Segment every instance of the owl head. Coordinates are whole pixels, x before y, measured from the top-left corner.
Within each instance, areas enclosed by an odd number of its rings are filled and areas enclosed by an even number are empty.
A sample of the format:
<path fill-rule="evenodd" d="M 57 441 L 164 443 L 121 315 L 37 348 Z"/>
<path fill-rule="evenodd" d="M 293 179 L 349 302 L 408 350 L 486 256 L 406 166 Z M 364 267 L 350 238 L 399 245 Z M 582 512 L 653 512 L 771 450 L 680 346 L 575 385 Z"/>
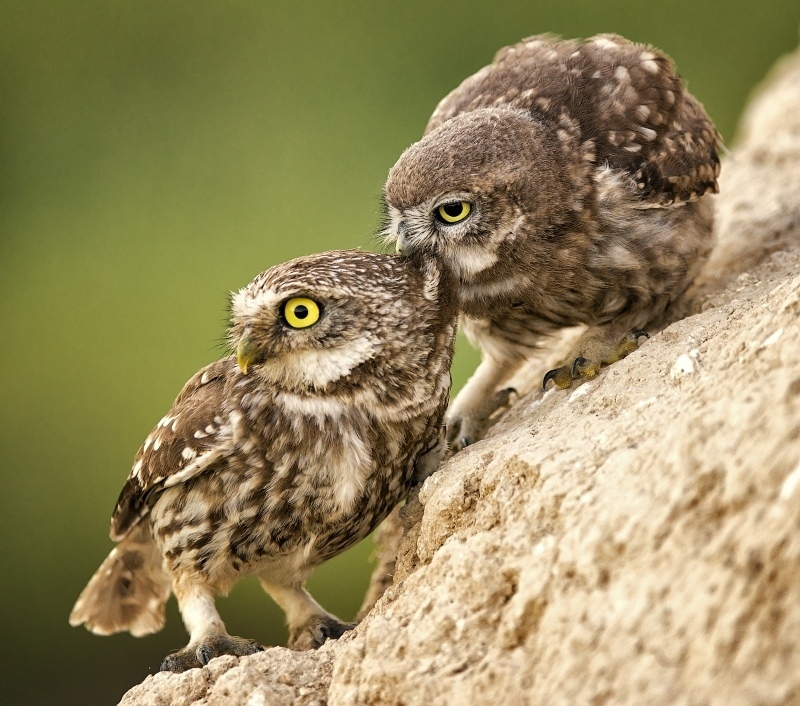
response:
<path fill-rule="evenodd" d="M 366 383 L 377 374 L 397 377 L 398 384 L 421 372 L 415 366 L 425 359 L 446 326 L 453 327 L 457 306 L 452 296 L 439 291 L 445 284 L 433 265 L 399 257 L 353 250 L 328 252 L 296 259 L 276 266 L 260 274 L 247 287 L 232 295 L 229 339 L 243 375 L 256 375 L 270 384 L 296 391 L 321 391 L 345 384 L 352 388 Z M 404 360 L 410 360 L 408 370 L 401 370 Z"/>
<path fill-rule="evenodd" d="M 390 171 L 384 192 L 386 212 L 385 240 L 404 254 L 419 251 L 440 256 L 464 283 L 492 268 L 501 259 L 512 258 L 523 245 L 519 240 L 533 233 L 544 237 L 562 220 L 564 202 L 569 199 L 570 190 L 562 149 L 557 138 L 527 112 L 509 108 L 485 108 L 458 115 L 448 120 L 405 151 Z"/>

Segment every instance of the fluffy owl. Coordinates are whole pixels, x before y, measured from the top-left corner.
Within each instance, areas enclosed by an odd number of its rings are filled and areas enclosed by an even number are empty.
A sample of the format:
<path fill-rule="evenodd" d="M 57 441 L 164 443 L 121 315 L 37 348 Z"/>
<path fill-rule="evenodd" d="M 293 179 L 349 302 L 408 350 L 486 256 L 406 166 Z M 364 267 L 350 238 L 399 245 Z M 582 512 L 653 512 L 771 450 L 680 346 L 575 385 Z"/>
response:
<path fill-rule="evenodd" d="M 361 540 L 405 497 L 413 484 L 433 471 L 445 449 L 443 424 L 450 384 L 449 374 L 458 307 L 456 285 L 448 269 L 429 259 L 408 259 L 359 251 L 335 251 L 294 260 L 265 271 L 232 298 L 229 338 L 235 353 L 207 366 L 190 379 L 139 451 L 111 519 L 111 538 L 118 543 L 79 596 L 69 621 L 102 635 L 126 630 L 138 637 L 163 627 L 165 602 L 174 591 L 190 640 L 187 647 L 166 657 L 161 670 L 180 671 L 203 665 L 220 654 L 244 655 L 262 649 L 255 641 L 229 635 L 215 607 L 215 595 L 227 593 L 242 576 L 257 575 L 264 589 L 286 612 L 292 648 L 307 649 L 339 636 L 349 627 L 324 610 L 303 587 L 312 569 Z"/>
<path fill-rule="evenodd" d="M 463 82 L 438 105 L 421 140 L 407 149 L 391 170 L 385 187 L 386 237 L 401 252 L 441 256 L 460 282 L 461 322 L 467 337 L 482 350 L 482 363 L 448 411 L 448 439 L 458 448 L 480 437 L 487 417 L 508 397 L 502 383 L 558 329 L 582 325 L 587 328 L 566 360 L 543 379 L 565 389 L 577 377 L 590 378 L 637 347 L 638 338 L 666 323 L 711 249 L 712 195 L 717 190 L 719 134 L 699 103 L 684 89 L 670 59 L 661 52 L 614 35 L 600 35 L 585 41 L 561 41 L 550 36 L 536 36 L 499 51 L 494 62 Z"/>

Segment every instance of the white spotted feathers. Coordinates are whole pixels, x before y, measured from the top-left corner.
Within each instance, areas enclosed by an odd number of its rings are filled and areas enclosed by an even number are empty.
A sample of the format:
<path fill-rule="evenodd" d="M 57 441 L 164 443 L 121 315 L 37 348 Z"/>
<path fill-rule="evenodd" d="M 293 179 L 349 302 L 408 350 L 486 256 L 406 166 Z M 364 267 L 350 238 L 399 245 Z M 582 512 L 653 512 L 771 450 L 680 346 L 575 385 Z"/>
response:
<path fill-rule="evenodd" d="M 627 171 L 635 182 L 643 204 L 667 205 L 694 200 L 703 194 L 716 192 L 720 165 L 716 149 L 721 137 L 698 103 L 683 87 L 670 58 L 655 48 L 633 43 L 617 35 L 602 34 L 585 41 L 575 40 L 560 41 L 549 35 L 535 36 L 499 51 L 493 63 L 468 79 L 440 102 L 428 124 L 426 135 L 457 114 L 488 106 L 521 108 L 545 120 L 559 122 L 568 148 L 586 153 L 595 165 L 605 164 Z"/>

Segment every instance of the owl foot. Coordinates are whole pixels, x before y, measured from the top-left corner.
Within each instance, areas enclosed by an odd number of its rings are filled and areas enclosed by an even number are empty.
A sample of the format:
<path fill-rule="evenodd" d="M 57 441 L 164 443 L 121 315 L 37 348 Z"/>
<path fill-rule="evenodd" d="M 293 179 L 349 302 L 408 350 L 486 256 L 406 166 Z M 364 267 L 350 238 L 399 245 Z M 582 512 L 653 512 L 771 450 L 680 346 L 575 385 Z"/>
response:
<path fill-rule="evenodd" d="M 642 337 L 649 339 L 650 337 L 646 330 L 635 330 L 627 334 L 618 345 L 605 356 L 602 361 L 602 365 L 609 365 L 622 359 L 631 353 L 637 350 L 639 346 L 639 338 Z"/>
<path fill-rule="evenodd" d="M 556 387 L 563 389 L 569 388 L 572 384 L 573 375 L 572 374 L 573 365 L 565 365 L 548 371 L 545 375 L 542 382 L 542 390 L 546 391 L 548 382 L 553 381 Z M 575 362 L 586 360 L 582 358 L 578 358 Z"/>
<path fill-rule="evenodd" d="M 446 438 L 449 448 L 454 452 L 460 451 L 467 446 L 481 439 L 486 430 L 487 424 L 491 416 L 499 410 L 507 408 L 513 401 L 517 394 L 516 389 L 510 387 L 495 392 L 479 406 L 472 409 L 460 410 L 456 408 L 448 412 L 446 424 Z"/>
<path fill-rule="evenodd" d="M 626 335 L 618 344 L 599 359 L 591 359 L 580 356 L 575 358 L 571 364 L 566 364 L 546 372 L 542 382 L 542 390 L 546 391 L 548 382 L 553 381 L 556 387 L 563 389 L 571 387 L 573 380 L 579 378 L 590 380 L 598 375 L 602 367 L 609 365 L 622 359 L 638 348 L 638 338 L 643 337 L 649 338 L 649 334 L 643 330 L 634 330 Z"/>
<path fill-rule="evenodd" d="M 302 651 L 319 648 L 327 639 L 338 639 L 346 632 L 356 627 L 355 623 L 344 623 L 329 614 L 323 614 L 314 616 L 303 625 L 291 630 L 287 646 L 294 650 Z"/>
<path fill-rule="evenodd" d="M 162 662 L 160 671 L 175 672 L 183 672 L 193 668 L 198 668 L 206 665 L 213 658 L 224 655 L 244 656 L 265 650 L 262 646 L 254 640 L 223 634 L 210 636 L 196 646 L 188 646 L 181 650 L 169 654 Z"/>

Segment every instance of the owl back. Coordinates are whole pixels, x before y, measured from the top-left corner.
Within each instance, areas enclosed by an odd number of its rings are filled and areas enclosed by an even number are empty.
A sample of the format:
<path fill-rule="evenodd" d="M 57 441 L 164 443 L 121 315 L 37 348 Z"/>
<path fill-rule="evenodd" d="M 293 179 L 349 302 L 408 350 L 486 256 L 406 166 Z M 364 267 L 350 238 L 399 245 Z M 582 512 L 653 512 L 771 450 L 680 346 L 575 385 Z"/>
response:
<path fill-rule="evenodd" d="M 586 40 L 560 40 L 550 35 L 538 35 L 498 51 L 493 63 L 471 76 L 439 103 L 427 126 L 426 135 L 456 115 L 481 108 L 500 107 L 523 109 L 564 135 L 564 141 L 578 141 L 597 167 L 606 165 L 629 174 L 645 206 L 664 206 L 696 199 L 706 193 L 717 191 L 719 134 L 699 103 L 685 90 L 670 58 L 655 48 L 629 41 L 617 35 L 605 34 Z"/>

